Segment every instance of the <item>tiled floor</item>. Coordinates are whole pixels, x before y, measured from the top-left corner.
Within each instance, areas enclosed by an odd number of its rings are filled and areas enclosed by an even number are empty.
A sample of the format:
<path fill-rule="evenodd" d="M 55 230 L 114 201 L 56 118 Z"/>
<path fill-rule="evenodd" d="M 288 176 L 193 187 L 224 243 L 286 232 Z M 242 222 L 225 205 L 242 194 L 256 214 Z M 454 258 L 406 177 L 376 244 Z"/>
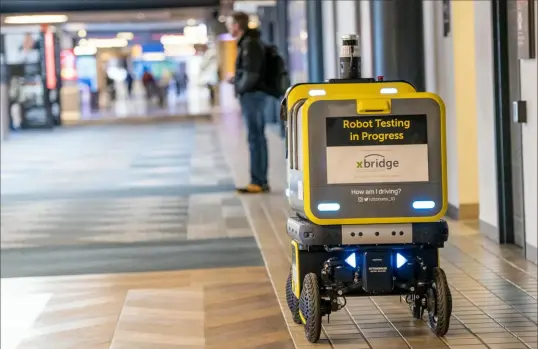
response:
<path fill-rule="evenodd" d="M 12 344 L 5 349 L 108 349 L 232 348 L 236 349 L 347 348 L 414 349 L 418 348 L 497 349 L 537 348 L 537 267 L 523 259 L 515 248 L 498 246 L 486 239 L 470 224 L 450 221 L 451 235 L 448 245 L 441 252 L 441 261 L 452 290 L 454 308 L 450 331 L 444 339 L 435 337 L 424 322 L 411 320 L 406 304 L 397 297 L 374 297 L 349 299 L 346 309 L 332 315 L 330 323 L 325 322 L 321 342 L 316 345 L 307 344 L 301 327 L 293 323 L 285 303 L 284 286 L 290 263 L 289 241 L 284 228 L 289 212 L 284 195 L 284 146 L 275 133 L 268 132 L 270 154 L 272 194 L 256 197 L 236 197 L 224 183 L 244 184 L 248 180 L 246 139 L 237 111 L 219 113 L 214 126 L 198 124 L 179 129 L 146 125 L 144 129 L 105 133 L 92 150 L 82 146 L 68 132 L 64 137 L 71 140 L 70 147 L 54 146 L 47 152 L 62 156 L 72 165 L 61 168 L 61 161 L 53 163 L 54 172 L 73 178 L 64 193 L 56 192 L 57 182 L 48 176 L 33 176 L 40 185 L 32 185 L 28 174 L 16 175 L 27 164 L 40 173 L 45 167 L 30 140 L 23 149 L 33 149 L 27 163 L 13 154 L 25 154 L 21 149 L 12 154 L 7 173 L 14 175 L 1 181 L 10 185 L 6 195 L 2 192 L 2 223 L 9 232 L 2 255 L 11 254 L 11 265 L 15 264 L 14 254 L 38 254 L 42 264 L 51 263 L 59 268 L 66 262 L 53 260 L 66 253 L 57 246 L 64 242 L 71 253 L 84 263 L 122 264 L 135 265 L 135 269 L 107 269 L 106 274 L 59 277 L 2 279 L 2 301 L 11 304 L 2 315 L 2 335 L 7 330 L 5 318 L 19 320 L 8 323 Z M 60 227 L 53 218 L 26 222 L 24 216 L 61 211 Z M 88 169 L 98 165 L 105 175 L 92 172 L 82 175 L 85 161 L 76 159 L 75 145 L 87 158 Z M 107 154 L 109 161 L 95 161 L 96 153 Z M 59 229 L 54 242 L 50 236 L 52 229 Z M 142 273 L 139 264 L 153 267 Z M 77 131 L 87 141 L 91 134 Z M 24 243 L 32 243 L 34 247 L 19 248 Z M 118 213 L 107 216 L 104 212 L 110 210 Z M 68 234 L 70 223 L 77 228 Z M 79 179 L 73 172 L 79 166 Z M 131 185 L 138 181 L 146 185 Z"/>

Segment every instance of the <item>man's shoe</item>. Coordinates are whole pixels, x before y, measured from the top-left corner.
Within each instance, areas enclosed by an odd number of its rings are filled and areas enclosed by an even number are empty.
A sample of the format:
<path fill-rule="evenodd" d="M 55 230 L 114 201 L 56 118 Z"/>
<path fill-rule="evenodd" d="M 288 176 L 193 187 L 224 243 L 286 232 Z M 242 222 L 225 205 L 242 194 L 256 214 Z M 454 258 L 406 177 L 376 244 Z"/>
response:
<path fill-rule="evenodd" d="M 265 185 L 261 186 L 256 184 L 249 184 L 247 187 L 243 188 L 237 188 L 237 192 L 243 194 L 252 194 L 265 193 L 270 191 L 269 185 Z"/>

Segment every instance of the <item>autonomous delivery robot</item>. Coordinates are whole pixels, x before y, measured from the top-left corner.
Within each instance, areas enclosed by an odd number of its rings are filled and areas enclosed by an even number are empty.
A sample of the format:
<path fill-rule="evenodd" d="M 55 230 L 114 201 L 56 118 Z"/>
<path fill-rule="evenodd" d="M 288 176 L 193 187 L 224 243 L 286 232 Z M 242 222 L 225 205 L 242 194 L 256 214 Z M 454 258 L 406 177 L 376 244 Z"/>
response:
<path fill-rule="evenodd" d="M 286 285 L 287 304 L 295 322 L 304 326 L 306 339 L 314 344 L 320 337 L 322 318 L 345 307 L 347 297 L 397 295 L 408 303 L 411 314 L 415 319 L 422 319 L 426 311 L 428 325 L 437 336 L 444 336 L 448 331 L 452 308 L 451 294 L 445 274 L 439 264 L 439 250 L 449 238 L 448 224 L 442 219 L 447 209 L 447 169 L 445 127 L 445 105 L 436 94 L 417 92 L 411 84 L 403 81 L 384 81 L 380 78 L 362 78 L 358 35 L 347 35 L 342 38 L 340 57 L 340 78 L 323 83 L 295 85 L 289 88 L 281 106 L 281 117 L 286 122 L 288 183 L 287 194 L 293 214 L 287 221 L 287 233 L 291 237 L 292 261 Z"/>

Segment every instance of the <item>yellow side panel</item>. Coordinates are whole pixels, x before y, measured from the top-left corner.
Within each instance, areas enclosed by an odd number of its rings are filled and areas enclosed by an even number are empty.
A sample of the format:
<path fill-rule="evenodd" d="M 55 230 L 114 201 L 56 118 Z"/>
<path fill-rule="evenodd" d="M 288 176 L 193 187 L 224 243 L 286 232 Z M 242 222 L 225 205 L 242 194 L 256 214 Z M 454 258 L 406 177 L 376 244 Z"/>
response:
<path fill-rule="evenodd" d="M 299 265 L 299 247 L 297 242 L 293 240 L 292 241 L 291 243 L 292 247 L 292 290 L 298 300 L 300 297 L 300 281 L 301 283 L 299 271 L 300 270 Z"/>

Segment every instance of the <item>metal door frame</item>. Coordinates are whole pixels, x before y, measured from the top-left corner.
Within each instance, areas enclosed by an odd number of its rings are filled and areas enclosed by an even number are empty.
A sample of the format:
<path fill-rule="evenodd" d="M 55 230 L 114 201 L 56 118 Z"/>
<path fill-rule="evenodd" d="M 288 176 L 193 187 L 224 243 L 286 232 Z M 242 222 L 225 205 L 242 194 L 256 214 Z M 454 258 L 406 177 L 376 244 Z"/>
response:
<path fill-rule="evenodd" d="M 491 0 L 492 22 L 494 73 L 495 145 L 497 181 L 499 244 L 514 243 L 513 192 L 511 141 L 510 81 L 508 30 L 508 6 L 506 0 Z"/>
<path fill-rule="evenodd" d="M 521 100 L 521 76 L 520 61 L 518 57 L 517 51 L 517 2 L 508 1 L 507 4 L 507 29 L 509 60 L 509 94 L 511 102 Z M 522 219 L 522 228 L 523 234 L 521 244 L 517 244 L 518 236 L 518 231 L 515 218 L 514 219 L 514 244 L 522 248 L 526 251 L 525 206 L 524 175 L 524 164 L 523 153 L 516 153 L 517 149 L 512 147 L 511 152 L 512 156 L 511 165 L 517 160 L 521 165 L 519 171 L 515 171 L 512 165 L 512 180 L 513 214 L 515 214 L 517 206 L 521 206 L 522 211 L 520 215 Z M 511 121 L 511 146 L 517 141 L 517 148 L 523 149 L 522 128 L 522 124 Z M 518 189 L 522 196 L 517 198 L 515 189 Z M 513 111 L 511 108 L 511 120 L 513 120 Z M 514 188 L 518 183 L 522 186 L 519 188 Z"/>

